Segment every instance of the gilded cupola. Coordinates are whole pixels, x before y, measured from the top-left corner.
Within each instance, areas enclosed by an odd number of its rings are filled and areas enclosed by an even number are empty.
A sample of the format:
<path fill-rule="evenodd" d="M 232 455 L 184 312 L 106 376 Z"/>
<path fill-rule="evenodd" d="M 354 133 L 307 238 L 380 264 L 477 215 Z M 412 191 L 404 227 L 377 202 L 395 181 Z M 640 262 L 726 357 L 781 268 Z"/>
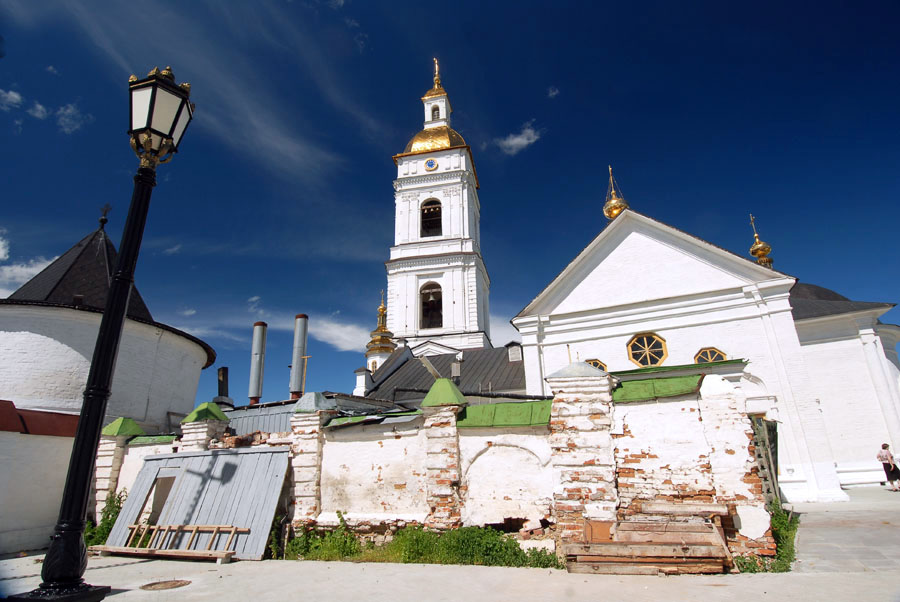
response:
<path fill-rule="evenodd" d="M 603 212 L 607 219 L 612 220 L 616 217 L 623 211 L 630 207 L 622 195 L 621 191 L 613 176 L 611 166 L 609 166 L 609 180 L 606 201 L 603 208 Z"/>
<path fill-rule="evenodd" d="M 433 87 L 421 98 L 424 108 L 424 123 L 423 130 L 414 135 L 410 140 L 401 155 L 416 154 L 466 146 L 466 142 L 461 135 L 450 127 L 450 115 L 452 110 L 446 90 L 442 86 L 438 61 L 435 57 L 434 64 Z"/>
<path fill-rule="evenodd" d="M 384 293 L 382 290 L 381 303 L 378 309 L 377 328 L 371 332 L 371 339 L 366 348 L 367 350 L 365 354 L 367 358 L 374 355 L 383 354 L 390 354 L 396 349 L 397 345 L 392 341 L 393 333 L 387 329 L 386 320 L 387 309 L 384 303 Z"/>
<path fill-rule="evenodd" d="M 749 250 L 750 254 L 756 258 L 757 263 L 765 267 L 772 269 L 773 262 L 772 258 L 768 257 L 772 250 L 771 246 L 767 242 L 761 241 L 755 226 L 755 217 L 750 213 L 750 221 L 755 241 Z"/>

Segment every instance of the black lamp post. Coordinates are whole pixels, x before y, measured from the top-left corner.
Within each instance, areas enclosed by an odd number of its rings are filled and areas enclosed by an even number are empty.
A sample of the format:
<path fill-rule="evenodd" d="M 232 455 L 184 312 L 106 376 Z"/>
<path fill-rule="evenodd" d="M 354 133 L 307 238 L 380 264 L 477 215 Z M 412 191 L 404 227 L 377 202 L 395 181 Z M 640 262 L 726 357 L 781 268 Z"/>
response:
<path fill-rule="evenodd" d="M 133 75 L 129 78 L 131 101 L 131 145 L 141 162 L 134 179 L 134 190 L 119 249 L 118 261 L 110 285 L 94 351 L 69 465 L 58 521 L 42 566 L 42 583 L 38 589 L 10 598 L 14 600 L 101 600 L 111 591 L 109 586 L 92 586 L 84 583 L 83 577 L 87 564 L 87 554 L 83 534 L 101 428 L 111 390 L 116 360 L 153 187 L 156 183 L 155 170 L 157 165 L 171 160 L 192 117 L 193 105 L 189 102 L 190 84 L 176 85 L 170 66 L 161 71 L 157 67 L 142 81 Z"/>

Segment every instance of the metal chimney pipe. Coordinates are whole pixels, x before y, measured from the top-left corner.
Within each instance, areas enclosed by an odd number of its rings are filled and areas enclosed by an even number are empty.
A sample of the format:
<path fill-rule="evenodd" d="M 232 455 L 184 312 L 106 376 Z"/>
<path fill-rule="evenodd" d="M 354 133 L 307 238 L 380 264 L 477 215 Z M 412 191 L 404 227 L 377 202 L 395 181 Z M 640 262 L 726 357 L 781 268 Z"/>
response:
<path fill-rule="evenodd" d="M 218 370 L 218 397 L 228 397 L 228 374 L 229 370 L 228 367 L 220 367 Z"/>
<path fill-rule="evenodd" d="M 297 314 L 295 317 L 291 370 L 290 375 L 290 399 L 299 399 L 305 391 L 305 379 L 307 356 L 308 322 L 308 316 L 305 314 Z"/>
<path fill-rule="evenodd" d="M 251 356 L 251 361 L 248 396 L 250 400 L 250 406 L 259 403 L 263 387 L 263 379 L 265 356 L 267 325 L 264 321 L 254 322 Z"/>

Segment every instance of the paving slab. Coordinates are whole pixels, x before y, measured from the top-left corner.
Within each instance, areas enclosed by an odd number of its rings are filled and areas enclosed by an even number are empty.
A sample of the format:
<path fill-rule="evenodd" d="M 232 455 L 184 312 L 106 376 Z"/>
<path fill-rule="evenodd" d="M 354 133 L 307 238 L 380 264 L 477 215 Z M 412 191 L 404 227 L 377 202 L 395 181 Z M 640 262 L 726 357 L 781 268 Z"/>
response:
<path fill-rule="evenodd" d="M 881 487 L 859 487 L 846 490 L 850 498 L 849 502 L 794 504 L 792 509 L 800 515 L 800 525 L 796 539 L 797 557 L 792 571 L 799 573 L 864 572 L 900 571 L 900 494 Z"/>

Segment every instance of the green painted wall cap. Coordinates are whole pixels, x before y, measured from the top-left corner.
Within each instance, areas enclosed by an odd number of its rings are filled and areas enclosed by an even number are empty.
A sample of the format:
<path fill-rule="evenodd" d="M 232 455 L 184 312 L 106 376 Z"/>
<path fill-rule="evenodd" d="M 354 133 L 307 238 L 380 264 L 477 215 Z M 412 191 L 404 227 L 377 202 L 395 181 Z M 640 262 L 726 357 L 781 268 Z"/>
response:
<path fill-rule="evenodd" d="M 420 405 L 424 407 L 457 406 L 463 406 L 468 404 L 467 400 L 452 381 L 447 378 L 438 378 L 435 382 Z"/>
<path fill-rule="evenodd" d="M 206 402 L 196 407 L 190 414 L 181 421 L 181 424 L 210 420 L 230 421 L 229 419 L 215 403 L 211 402 Z"/>
<path fill-rule="evenodd" d="M 136 422 L 130 418 L 121 417 L 116 419 L 102 429 L 101 434 L 107 436 L 141 436 L 146 434 Z"/>

